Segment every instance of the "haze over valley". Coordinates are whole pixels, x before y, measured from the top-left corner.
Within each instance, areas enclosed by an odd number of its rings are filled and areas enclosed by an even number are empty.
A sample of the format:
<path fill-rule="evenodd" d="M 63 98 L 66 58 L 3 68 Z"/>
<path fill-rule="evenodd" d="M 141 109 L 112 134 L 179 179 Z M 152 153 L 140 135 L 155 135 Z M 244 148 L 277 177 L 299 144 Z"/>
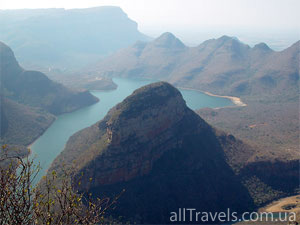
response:
<path fill-rule="evenodd" d="M 129 0 L 125 2 L 107 0 L 110 4 L 97 6 L 89 0 L 82 7 L 65 1 L 53 6 L 51 2 L 40 3 L 30 0 L 27 7 L 12 5 L 18 0 L 12 0 L 6 7 L 0 10 L 0 142 L 2 149 L 0 156 L 0 210 L 0 223 L 7 224 L 39 224 L 106 224 L 110 223 L 163 224 L 235 224 L 249 224 L 244 216 L 245 212 L 269 212 L 273 213 L 288 212 L 294 219 L 274 222 L 262 221 L 256 224 L 295 224 L 300 221 L 299 186 L 299 84 L 300 38 L 296 31 L 295 15 L 296 2 L 289 0 L 292 5 L 275 1 L 271 4 L 243 1 L 230 0 L 226 3 L 218 0 L 201 2 L 192 0 L 189 4 L 179 0 L 174 0 L 172 5 L 164 3 Z M 198 212 L 225 213 L 227 220 L 211 218 L 182 217 L 181 210 L 192 208 Z M 38 163 L 37 174 L 27 169 Z M 283 16 L 280 22 L 275 14 L 281 10 Z M 240 220 L 234 220 L 233 214 L 227 215 L 229 209 Z M 257 14 L 255 19 L 252 12 L 255 8 Z M 240 21 L 235 19 L 240 15 Z"/>

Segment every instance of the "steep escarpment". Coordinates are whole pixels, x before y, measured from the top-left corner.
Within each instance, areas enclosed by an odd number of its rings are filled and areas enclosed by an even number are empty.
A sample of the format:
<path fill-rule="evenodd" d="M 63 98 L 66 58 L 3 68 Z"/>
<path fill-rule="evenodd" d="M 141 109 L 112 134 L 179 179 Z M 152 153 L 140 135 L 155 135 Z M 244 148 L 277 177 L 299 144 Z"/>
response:
<path fill-rule="evenodd" d="M 1 123 L 1 134 L 0 143 L 23 145 L 27 145 L 33 142 L 38 136 L 42 134 L 45 130 L 52 122 L 56 115 L 73 111 L 85 106 L 91 105 L 99 100 L 88 92 L 75 92 L 68 89 L 62 85 L 52 81 L 43 73 L 36 71 L 28 71 L 19 66 L 12 50 L 4 43 L 0 42 L 0 69 Z"/>
<path fill-rule="evenodd" d="M 14 56 L 13 51 L 8 46 L 1 42 L 0 43 L 0 48 L 1 62 L 0 66 L 1 74 L 1 92 L 4 96 L 20 103 L 34 107 L 39 107 L 44 109 L 51 113 L 56 114 L 56 115 L 72 111 L 85 106 L 95 103 L 97 99 L 87 92 L 74 92 L 66 88 L 62 85 L 52 81 L 43 73 L 36 71 L 27 71 L 20 67 Z"/>
<path fill-rule="evenodd" d="M 32 9 L 0 10 L 0 39 L 8 44 L 15 49 L 19 60 L 22 64 L 30 66 L 34 68 L 56 68 L 73 70 L 89 64 L 112 52 L 130 45 L 134 43 L 138 40 L 149 40 L 147 36 L 138 31 L 137 23 L 129 18 L 121 8 L 112 6 L 104 6 L 99 7 L 80 9 L 70 9 L 66 10 L 62 8 L 48 9 Z"/>
<path fill-rule="evenodd" d="M 123 189 L 127 189 L 118 202 L 118 206 L 114 212 L 126 220 L 134 221 L 140 223 L 170 223 L 170 212 L 176 211 L 180 208 L 196 208 L 200 211 L 222 211 L 230 208 L 239 212 L 250 209 L 254 205 L 246 188 L 235 174 L 227 161 L 225 152 L 215 130 L 196 114 L 187 107 L 179 91 L 168 83 L 160 82 L 140 88 L 122 102 L 110 110 L 104 119 L 90 127 L 80 131 L 71 137 L 64 150 L 55 160 L 50 170 L 58 170 L 63 163 L 68 165 L 75 161 L 74 187 L 80 190 L 88 189 L 96 196 L 119 194 Z M 75 185 L 83 172 L 81 185 Z"/>
<path fill-rule="evenodd" d="M 293 195 L 299 193 L 299 160 L 291 160 L 287 161 L 279 160 L 263 160 L 246 164 L 240 172 L 239 175 L 248 189 L 254 201 L 257 206 L 262 206 L 274 200 L 278 199 L 282 197 Z"/>

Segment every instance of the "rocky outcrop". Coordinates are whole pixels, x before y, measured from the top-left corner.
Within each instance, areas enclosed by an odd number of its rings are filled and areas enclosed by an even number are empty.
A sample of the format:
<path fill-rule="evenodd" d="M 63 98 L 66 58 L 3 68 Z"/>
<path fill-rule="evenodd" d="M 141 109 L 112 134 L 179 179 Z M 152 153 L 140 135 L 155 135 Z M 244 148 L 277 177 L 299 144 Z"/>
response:
<path fill-rule="evenodd" d="M 95 182 L 99 184 L 112 184 L 117 182 L 126 181 L 138 176 L 142 176 L 149 173 L 153 167 L 153 163 L 169 150 L 180 146 L 183 142 L 179 139 L 174 139 L 173 134 L 174 129 L 181 123 L 189 113 L 189 109 L 185 105 L 180 92 L 175 89 L 166 83 L 158 83 L 146 87 L 142 90 L 135 92 L 128 98 L 111 110 L 103 121 L 99 125 L 99 129 L 105 129 L 108 137 L 109 147 L 104 156 L 100 157 L 95 169 L 97 174 Z M 120 160 L 114 160 L 114 166 L 112 167 L 106 157 L 113 158 L 120 158 Z M 124 155 L 130 162 L 130 167 L 127 160 L 122 159 Z"/>
<path fill-rule="evenodd" d="M 110 213 L 117 216 L 122 216 L 125 221 L 141 223 L 170 223 L 170 212 L 176 211 L 180 208 L 195 208 L 199 211 L 206 212 L 218 212 L 226 210 L 241 212 L 251 210 L 256 207 L 286 195 L 293 194 L 298 184 L 299 166 L 298 161 L 285 162 L 281 161 L 272 161 L 265 158 L 257 158 L 257 150 L 231 135 L 214 129 L 200 117 L 187 107 L 179 91 L 168 83 L 158 82 L 139 89 L 109 111 L 105 118 L 92 126 L 78 132 L 71 137 L 62 153 L 56 158 L 49 171 L 54 169 L 59 171 L 61 164 L 70 165 L 75 161 L 75 174 L 73 178 L 74 188 L 83 191 L 87 190 L 97 197 L 118 195 L 124 189 L 126 190 L 118 201 L 117 208 Z"/>
<path fill-rule="evenodd" d="M 237 177 L 227 162 L 224 150 L 215 130 L 196 114 L 187 107 L 179 91 L 168 83 L 160 82 L 140 88 L 118 105 L 112 108 L 103 120 L 90 127 L 80 131 L 71 137 L 62 153 L 56 158 L 49 171 L 53 169 L 57 170 L 63 161 L 67 165 L 75 160 L 76 172 L 73 179 L 75 188 L 82 190 L 89 190 L 96 196 L 119 194 L 123 189 L 127 189 L 119 200 L 117 209 L 113 212 L 127 220 L 142 223 L 170 223 L 170 212 L 183 207 L 194 207 L 201 211 L 221 211 L 230 208 L 239 212 L 251 209 L 253 203 L 248 191 Z M 81 179 L 81 185 L 78 187 L 78 179 Z M 232 138 L 232 146 L 236 139 Z"/>

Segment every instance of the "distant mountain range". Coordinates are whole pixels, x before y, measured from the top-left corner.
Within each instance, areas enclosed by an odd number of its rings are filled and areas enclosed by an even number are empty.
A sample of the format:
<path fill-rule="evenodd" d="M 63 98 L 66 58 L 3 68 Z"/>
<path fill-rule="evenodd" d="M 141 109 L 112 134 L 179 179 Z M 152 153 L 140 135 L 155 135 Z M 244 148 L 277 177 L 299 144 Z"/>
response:
<path fill-rule="evenodd" d="M 62 9 L 31 9 L 9 10 L 0 10 L 0 40 L 6 43 L 14 49 L 17 57 L 21 64 L 27 67 L 52 67 L 63 69 L 70 69 L 79 68 L 95 61 L 108 54 L 132 44 L 138 40 L 149 40 L 149 38 L 138 31 L 137 27 L 137 23 L 128 18 L 126 14 L 118 7 L 108 6 L 83 9 L 72 9 L 68 10 Z"/>
<path fill-rule="evenodd" d="M 199 90 L 212 92 L 216 94 L 240 96 L 255 96 L 280 94 L 287 95 L 284 97 L 293 97 L 298 92 L 299 76 L 299 41 L 288 48 L 280 52 L 276 52 L 271 49 L 264 43 L 257 44 L 252 48 L 241 42 L 236 38 L 226 36 L 216 39 L 208 40 L 196 47 L 187 47 L 180 40 L 170 33 L 165 33 L 151 42 L 139 42 L 127 48 L 121 50 L 100 62 L 89 70 L 94 72 L 98 76 L 112 76 L 148 78 L 167 81 L 179 87 L 192 88 Z"/>
<path fill-rule="evenodd" d="M 297 193 L 299 189 L 299 84 L 299 41 L 283 51 L 275 52 L 264 43 L 251 47 L 234 37 L 223 36 L 217 39 L 208 40 L 195 47 L 188 47 L 171 33 L 165 33 L 153 40 L 138 31 L 137 26 L 119 7 L 99 7 L 84 9 L 72 9 L 0 10 L 0 144 L 9 144 L 17 155 L 24 156 L 28 153 L 26 147 L 42 134 L 58 116 L 95 103 L 99 100 L 87 91 L 75 91 L 51 80 L 42 72 L 23 69 L 18 62 L 31 68 L 51 69 L 54 77 L 75 89 L 116 89 L 111 77 L 143 78 L 161 81 L 143 87 L 135 91 L 123 101 L 111 109 L 101 121 L 72 135 L 61 153 L 53 162 L 48 173 L 55 169 L 59 175 L 63 164 L 68 167 L 74 164 L 75 168 L 72 184 L 74 189 L 91 192 L 93 197 L 114 196 L 125 190 L 111 214 L 122 217 L 122 222 L 159 224 L 170 223 L 170 212 L 183 208 L 195 208 L 199 211 L 210 212 L 232 211 L 241 212 L 253 210 L 280 197 Z M 187 107 L 182 95 L 174 86 L 211 92 L 215 94 L 242 97 L 248 105 L 244 107 L 230 107 L 219 109 L 200 109 L 197 114 Z M 70 72 L 68 76 L 60 77 L 64 71 L 82 69 Z M 9 45 L 15 50 L 18 60 Z M 218 130 L 222 128 L 228 133 Z"/>
<path fill-rule="evenodd" d="M 99 100 L 88 92 L 77 92 L 69 90 L 62 85 L 52 81 L 43 73 L 36 71 L 28 71 L 19 66 L 12 50 L 5 44 L 0 41 L 0 69 L 1 75 L 0 84 L 1 88 L 0 92 L 1 98 L 1 143 L 24 145 L 28 145 L 42 133 L 51 123 L 54 119 L 54 116 L 73 111 L 85 106 L 91 105 Z"/>
<path fill-rule="evenodd" d="M 69 166 L 74 163 L 75 168 L 73 182 L 75 189 L 93 192 L 93 197 L 113 196 L 125 190 L 112 213 L 126 221 L 151 224 L 156 223 L 161 224 L 170 223 L 170 212 L 176 211 L 180 208 L 194 208 L 203 212 L 221 212 L 229 208 L 233 211 L 243 212 L 287 193 L 293 193 L 298 186 L 298 173 L 299 165 L 297 160 L 287 163 L 264 161 L 256 157 L 256 151 L 233 136 L 219 131 L 213 128 L 194 112 L 188 108 L 179 91 L 168 83 L 158 82 L 143 87 L 135 91 L 123 101 L 110 110 L 103 120 L 74 134 L 69 140 L 64 150 L 54 161 L 48 173 L 55 169 L 59 173 L 62 164 Z"/>

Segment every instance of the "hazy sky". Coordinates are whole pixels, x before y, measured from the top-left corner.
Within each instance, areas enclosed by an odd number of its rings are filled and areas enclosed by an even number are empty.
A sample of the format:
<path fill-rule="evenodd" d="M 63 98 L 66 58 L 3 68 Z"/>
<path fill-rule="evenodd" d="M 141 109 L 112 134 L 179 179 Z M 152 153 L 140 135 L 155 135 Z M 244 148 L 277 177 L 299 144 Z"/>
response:
<path fill-rule="evenodd" d="M 82 8 L 105 5 L 112 5 L 119 6 L 127 13 L 129 17 L 137 22 L 141 31 L 151 35 L 156 36 L 165 31 L 170 31 L 176 33 L 180 36 L 186 36 L 198 33 L 206 29 L 210 29 L 217 34 L 218 33 L 237 34 L 231 31 L 237 29 L 250 31 L 254 30 L 261 35 L 261 31 L 277 32 L 282 34 L 282 31 L 295 32 L 299 39 L 300 25 L 300 15 L 299 11 L 300 7 L 300 0 L 0 0 L 0 9 L 31 8 Z"/>

